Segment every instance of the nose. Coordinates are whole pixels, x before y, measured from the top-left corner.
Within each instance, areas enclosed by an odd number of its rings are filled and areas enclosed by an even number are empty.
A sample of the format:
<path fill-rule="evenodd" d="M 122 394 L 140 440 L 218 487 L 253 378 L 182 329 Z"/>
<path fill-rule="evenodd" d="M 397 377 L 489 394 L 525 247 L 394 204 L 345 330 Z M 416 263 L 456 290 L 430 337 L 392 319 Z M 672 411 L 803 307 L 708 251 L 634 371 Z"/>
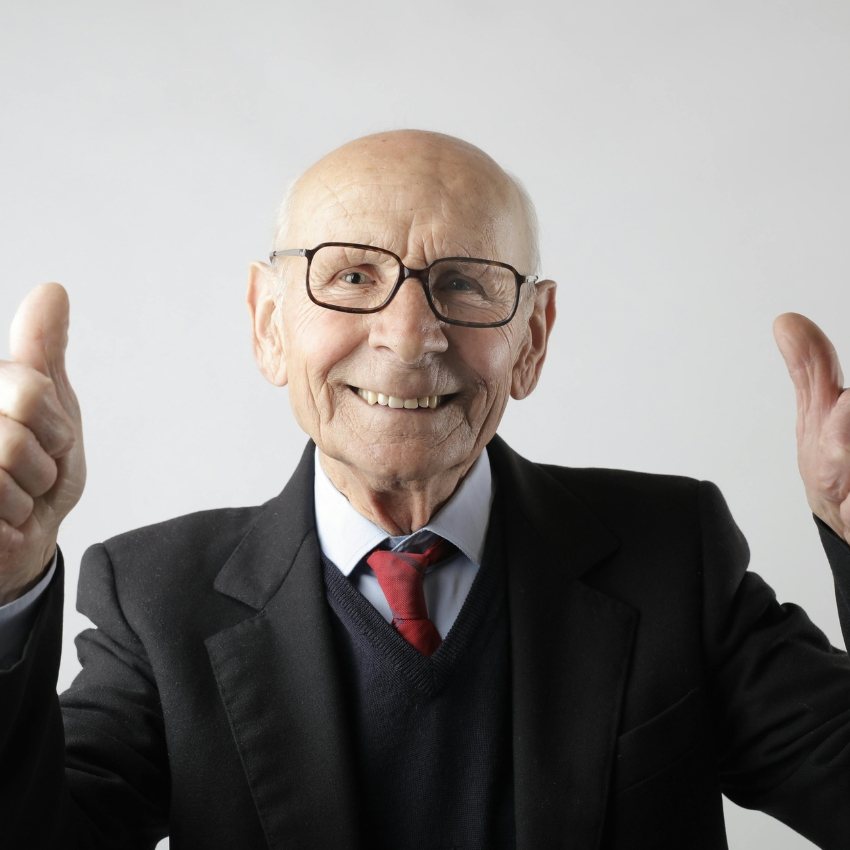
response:
<path fill-rule="evenodd" d="M 449 345 L 441 323 L 429 306 L 421 280 L 411 276 L 405 280 L 390 303 L 380 312 L 373 314 L 369 338 L 370 344 L 376 348 L 386 348 L 394 352 L 403 363 L 412 364 L 419 362 L 426 354 L 445 351 Z"/>

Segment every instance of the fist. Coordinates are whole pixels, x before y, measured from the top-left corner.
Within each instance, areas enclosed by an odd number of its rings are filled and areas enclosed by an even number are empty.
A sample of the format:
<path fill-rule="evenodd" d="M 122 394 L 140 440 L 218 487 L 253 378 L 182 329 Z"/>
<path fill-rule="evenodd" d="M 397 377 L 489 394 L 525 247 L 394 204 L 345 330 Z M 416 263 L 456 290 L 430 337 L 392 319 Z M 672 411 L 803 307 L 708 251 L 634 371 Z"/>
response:
<path fill-rule="evenodd" d="M 69 303 L 66 291 L 59 284 L 44 284 L 31 292 L 20 306 L 12 324 L 10 339 L 11 362 L 0 361 L 0 605 L 16 599 L 38 581 L 54 554 L 60 523 L 81 497 L 85 481 L 85 467 L 79 406 L 65 372 L 65 352 L 69 319 Z"/>

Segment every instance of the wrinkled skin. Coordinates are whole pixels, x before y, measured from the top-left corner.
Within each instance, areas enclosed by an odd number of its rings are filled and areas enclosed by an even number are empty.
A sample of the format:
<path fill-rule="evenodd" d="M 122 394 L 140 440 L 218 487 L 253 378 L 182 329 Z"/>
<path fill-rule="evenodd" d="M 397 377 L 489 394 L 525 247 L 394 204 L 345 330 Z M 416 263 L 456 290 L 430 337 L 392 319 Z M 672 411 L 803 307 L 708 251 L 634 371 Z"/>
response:
<path fill-rule="evenodd" d="M 421 527 L 450 495 L 495 432 L 509 398 L 524 399 L 534 388 L 540 375 L 555 314 L 554 282 L 540 281 L 508 326 L 489 329 L 456 327 L 440 322 L 431 311 L 419 281 L 409 279 L 383 312 L 356 316 L 324 309 L 310 302 L 304 287 L 306 259 L 288 258 L 282 308 L 274 297 L 280 280 L 263 264 L 252 265 L 248 295 L 254 326 L 256 356 L 266 378 L 279 385 L 288 384 L 294 416 L 320 449 L 323 468 L 357 509 L 393 534 L 406 533 Z M 505 261 L 525 274 L 532 272 L 522 210 L 514 185 L 488 156 L 461 141 L 436 134 L 405 132 L 369 137 L 349 144 L 318 163 L 300 181 L 284 248 L 312 247 L 325 241 L 347 241 L 374 245 L 395 251 L 409 267 L 419 268 L 442 256 L 462 255 Z M 368 404 L 351 390 L 352 386 L 405 398 L 433 395 L 452 397 L 435 409 L 401 410 Z"/>

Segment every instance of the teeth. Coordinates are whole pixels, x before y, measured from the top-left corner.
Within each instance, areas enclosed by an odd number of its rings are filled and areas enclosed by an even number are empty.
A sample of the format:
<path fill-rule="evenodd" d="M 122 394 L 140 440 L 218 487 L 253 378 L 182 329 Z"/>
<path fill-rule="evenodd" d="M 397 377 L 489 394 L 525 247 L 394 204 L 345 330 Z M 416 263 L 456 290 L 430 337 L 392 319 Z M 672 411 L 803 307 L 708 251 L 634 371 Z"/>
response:
<path fill-rule="evenodd" d="M 377 404 L 396 409 L 407 409 L 428 408 L 433 409 L 437 407 L 441 400 L 441 396 L 426 396 L 418 398 L 404 399 L 379 393 L 369 390 L 358 388 L 356 393 L 371 405 Z"/>

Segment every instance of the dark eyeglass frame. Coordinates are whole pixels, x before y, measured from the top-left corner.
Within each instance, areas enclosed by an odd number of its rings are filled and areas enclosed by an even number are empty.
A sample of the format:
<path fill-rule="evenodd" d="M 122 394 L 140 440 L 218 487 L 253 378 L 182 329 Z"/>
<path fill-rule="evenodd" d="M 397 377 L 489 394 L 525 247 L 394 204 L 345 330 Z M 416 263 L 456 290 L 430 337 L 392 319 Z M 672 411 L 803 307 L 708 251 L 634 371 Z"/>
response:
<path fill-rule="evenodd" d="M 523 283 L 533 284 L 537 282 L 538 276 L 521 274 L 513 267 L 508 264 L 498 261 L 467 257 L 441 257 L 421 269 L 413 269 L 405 266 L 400 257 L 389 250 L 370 245 L 342 242 L 324 242 L 311 249 L 288 249 L 271 252 L 269 256 L 270 264 L 278 257 L 305 257 L 307 261 L 307 269 L 305 283 L 308 296 L 312 302 L 324 308 L 341 312 L 360 314 L 376 313 L 385 308 L 396 295 L 404 281 L 413 277 L 419 279 L 431 310 L 439 320 L 451 325 L 480 328 L 493 328 L 502 326 L 511 321 L 517 310 Z M 327 304 L 316 300 L 309 286 L 309 277 L 312 260 L 315 254 L 324 247 L 348 247 L 378 252 L 394 258 L 399 266 L 399 276 L 384 302 L 375 307 L 365 308 L 353 308 Z M 442 315 L 437 309 L 432 298 L 428 281 L 428 273 L 435 264 L 447 261 L 483 264 L 501 267 L 513 273 L 516 283 L 516 290 L 513 307 L 508 317 L 495 323 L 471 322 L 448 318 Z"/>

